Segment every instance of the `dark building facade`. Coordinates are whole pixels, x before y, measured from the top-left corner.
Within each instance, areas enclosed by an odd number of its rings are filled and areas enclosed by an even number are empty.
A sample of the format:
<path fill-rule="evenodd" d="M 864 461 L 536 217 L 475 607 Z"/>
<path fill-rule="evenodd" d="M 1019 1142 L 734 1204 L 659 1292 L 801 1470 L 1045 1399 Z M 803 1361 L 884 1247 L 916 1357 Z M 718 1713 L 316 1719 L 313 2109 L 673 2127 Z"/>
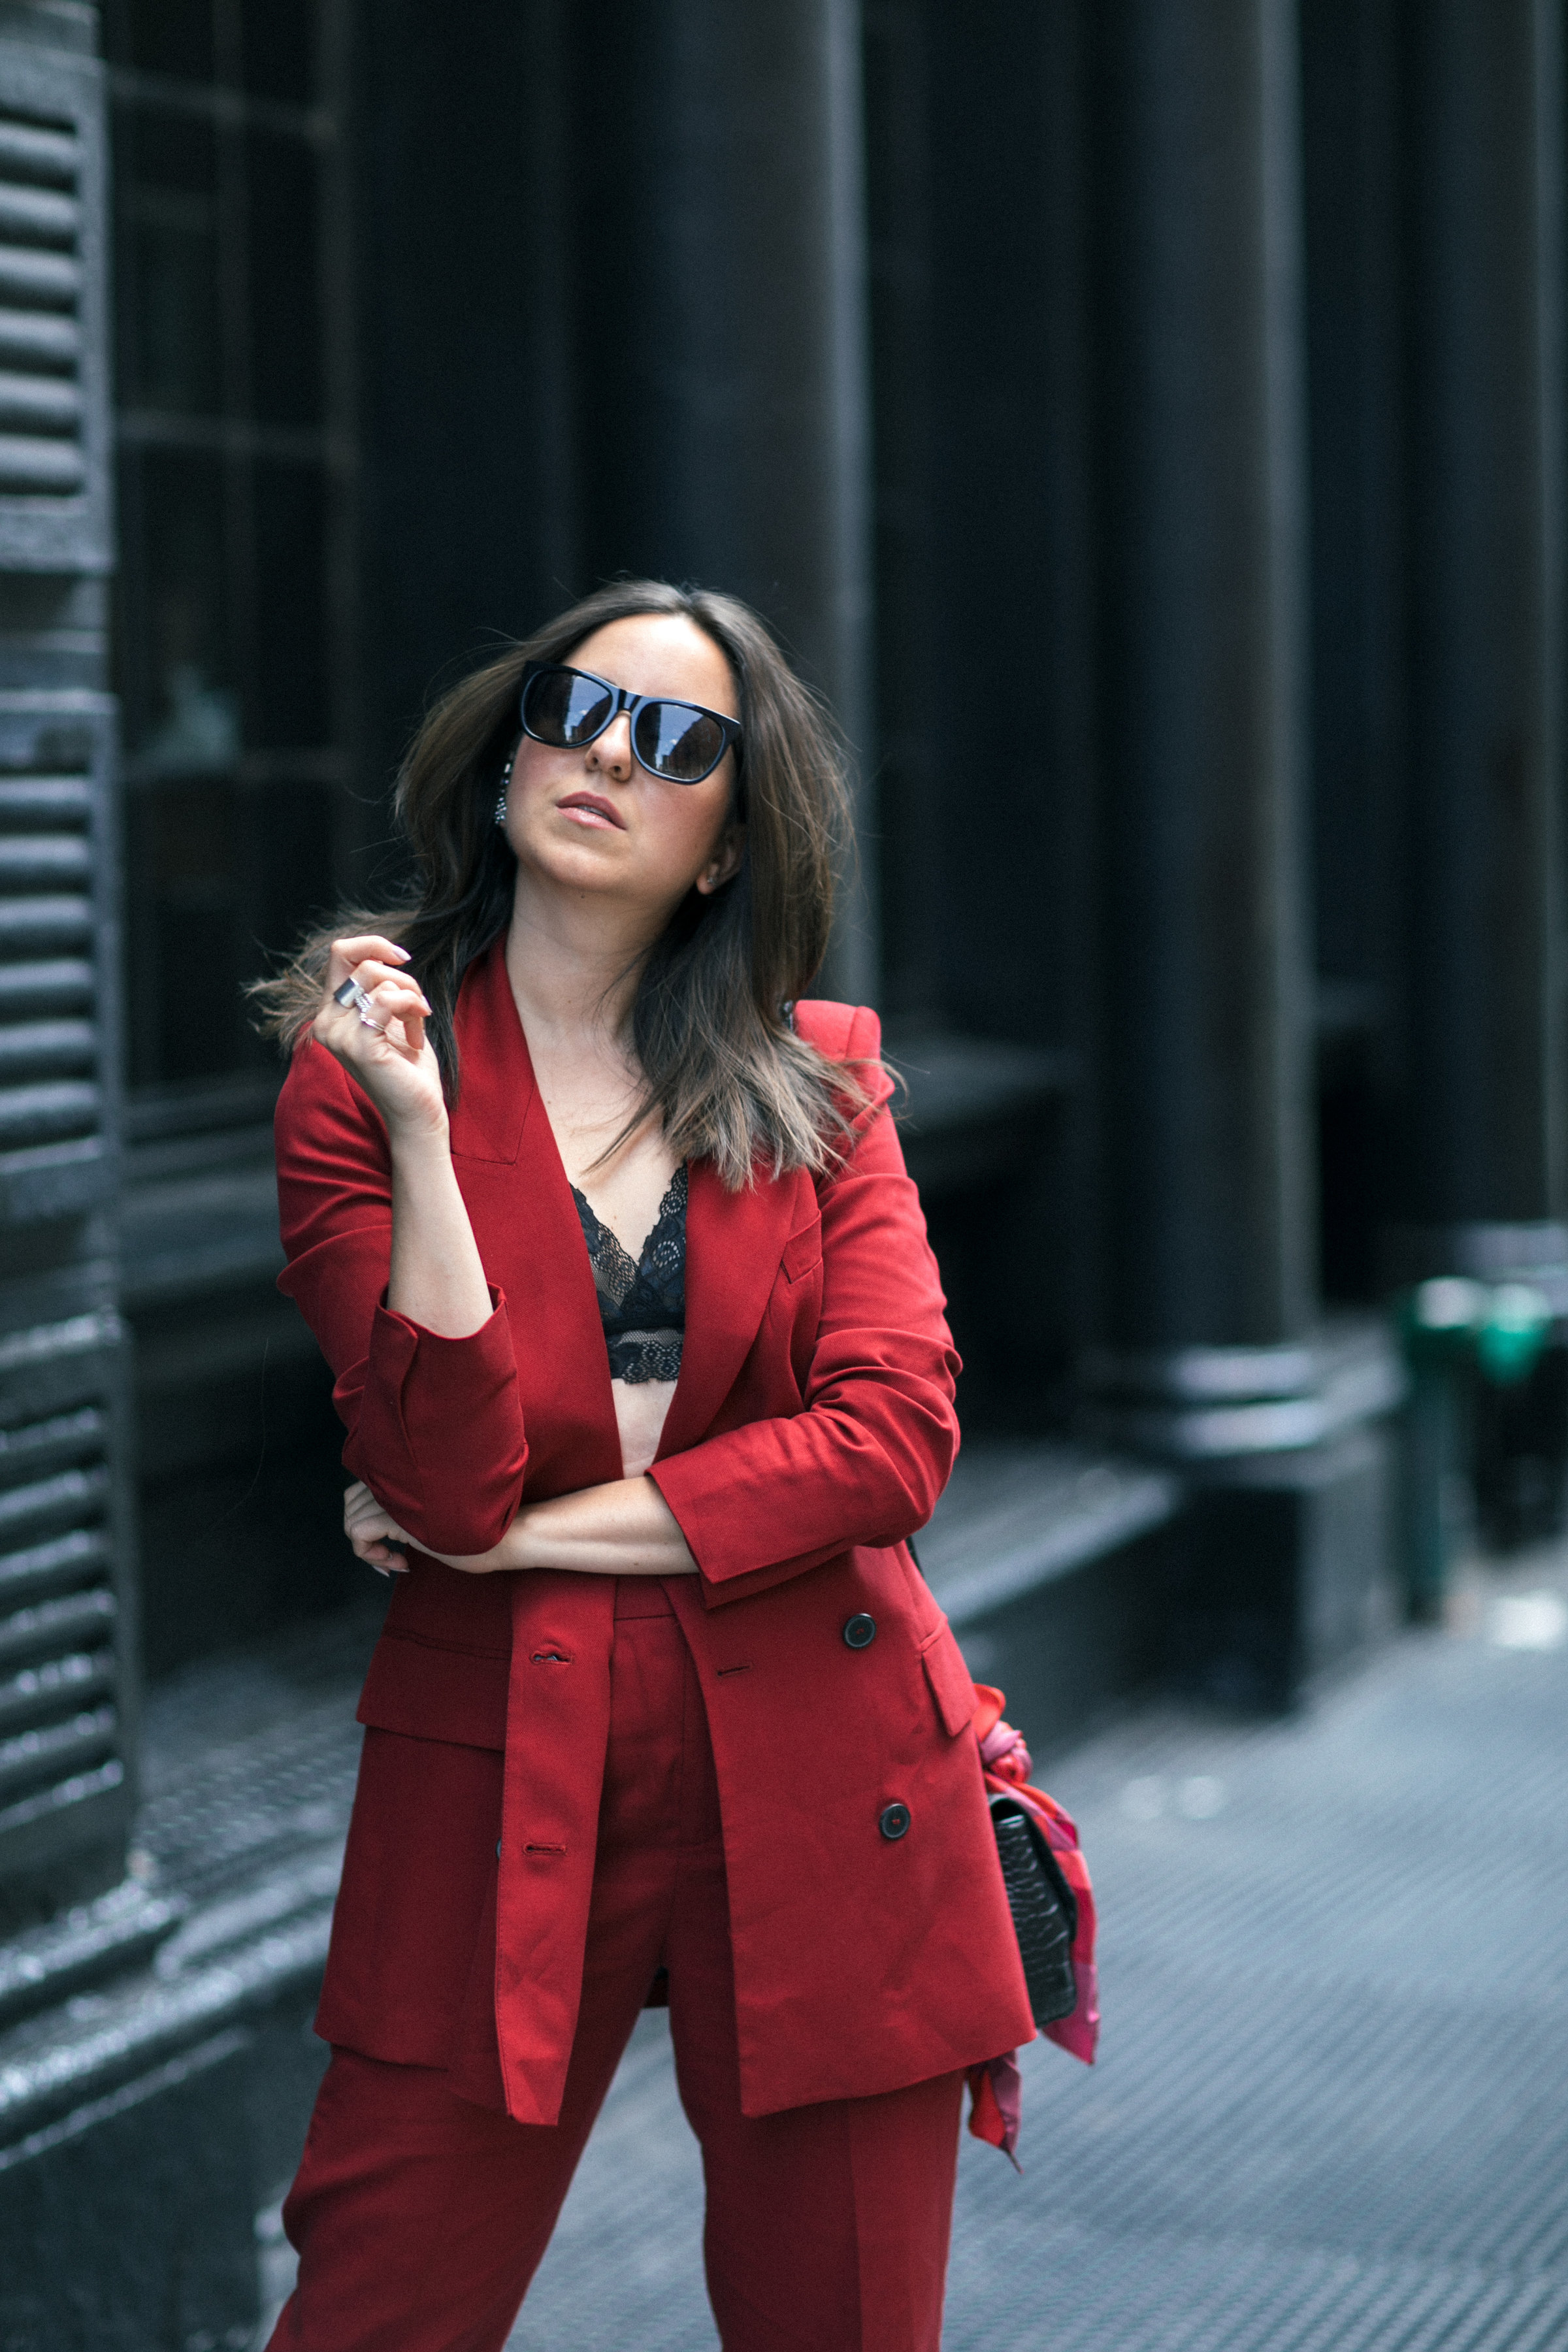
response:
<path fill-rule="evenodd" d="M 236 2211 L 270 2185 L 294 2117 L 316 1924 L 270 1961 L 237 1944 L 234 2000 L 122 1990 L 188 1914 L 132 1851 L 141 1689 L 256 1638 L 339 1622 L 359 1589 L 337 1533 L 337 1429 L 310 1337 L 279 1298 L 268 1119 L 279 1074 L 241 993 L 308 919 L 396 877 L 387 792 L 402 744 L 439 682 L 616 571 L 701 580 L 757 604 L 837 712 L 851 751 L 861 840 L 824 990 L 877 1003 L 909 1089 L 905 1132 L 951 1291 L 973 1472 L 931 1557 L 976 1671 L 995 1671 L 1047 1735 L 1154 1676 L 1276 1706 L 1398 1615 L 1395 1286 L 1432 1276 L 1519 1276 L 1568 1301 L 1562 1034 L 1563 39 L 1560 0 L 1048 0 L 946 9 L 928 0 L 474 1 L 458 22 L 402 0 L 0 0 L 0 2034 L 19 2033 L 11 2106 L 0 2081 L 0 2212 L 46 2266 L 62 2243 L 50 2151 L 111 2144 L 72 2117 L 178 2099 L 191 2142 L 266 2146 L 210 2170 Z M 1560 1356 L 1552 1349 L 1491 1465 L 1561 1465 Z M 49 2000 L 119 1984 L 110 2047 L 47 2067 Z M 284 2084 L 282 2123 L 254 2120 L 258 2049 Z M 201 2308 L 246 2316 L 239 2253 Z"/>

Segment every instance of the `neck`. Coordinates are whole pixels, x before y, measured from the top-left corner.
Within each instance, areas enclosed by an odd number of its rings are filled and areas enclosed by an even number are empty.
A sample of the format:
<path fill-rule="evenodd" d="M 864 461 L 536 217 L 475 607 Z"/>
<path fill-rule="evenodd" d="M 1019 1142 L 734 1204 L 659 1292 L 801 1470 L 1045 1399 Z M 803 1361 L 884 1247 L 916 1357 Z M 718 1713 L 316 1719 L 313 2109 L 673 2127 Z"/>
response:
<path fill-rule="evenodd" d="M 538 1044 L 564 1044 L 594 1038 L 621 1040 L 628 1019 L 641 965 L 658 933 L 649 931 L 647 912 L 583 894 L 566 895 L 540 887 L 537 878 L 520 866 L 506 950 L 508 976 L 528 1034 Z"/>

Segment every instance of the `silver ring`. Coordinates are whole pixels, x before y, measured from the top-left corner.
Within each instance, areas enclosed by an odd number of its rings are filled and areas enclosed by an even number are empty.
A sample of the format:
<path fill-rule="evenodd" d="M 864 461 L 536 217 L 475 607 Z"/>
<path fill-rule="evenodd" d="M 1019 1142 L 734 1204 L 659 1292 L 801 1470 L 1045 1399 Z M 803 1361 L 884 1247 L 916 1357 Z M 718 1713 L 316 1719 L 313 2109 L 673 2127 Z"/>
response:
<path fill-rule="evenodd" d="M 380 1033 L 384 1025 L 372 1017 L 372 1000 L 352 974 L 333 992 L 333 1002 L 344 1009 L 353 1004 L 357 1008 L 362 1024 Z"/>

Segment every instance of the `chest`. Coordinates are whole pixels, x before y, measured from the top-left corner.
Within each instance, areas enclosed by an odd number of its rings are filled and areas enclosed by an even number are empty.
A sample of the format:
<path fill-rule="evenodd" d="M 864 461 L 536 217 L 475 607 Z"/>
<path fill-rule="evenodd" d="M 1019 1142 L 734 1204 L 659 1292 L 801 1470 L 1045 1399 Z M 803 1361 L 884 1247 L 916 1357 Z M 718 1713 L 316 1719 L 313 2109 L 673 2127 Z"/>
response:
<path fill-rule="evenodd" d="M 678 1164 L 657 1119 L 647 1119 L 629 1136 L 626 1130 L 641 1105 L 642 1081 L 623 1064 L 604 1055 L 534 1052 L 532 1058 L 537 1087 L 537 1106 L 548 1129 L 569 1184 L 590 1201 L 596 1214 L 634 1261 L 657 1220 Z"/>
<path fill-rule="evenodd" d="M 582 1222 L 564 1169 L 536 1099 L 514 1158 L 503 1160 L 454 1148 L 453 1161 L 488 1278 L 506 1299 L 529 1448 L 528 1486 L 539 1496 L 620 1477 L 621 1445 L 601 1303 Z M 679 1377 L 658 1443 L 661 1456 L 683 1450 L 734 1419 L 798 1412 L 820 1304 L 821 1226 L 815 1189 L 808 1175 L 790 1175 L 733 1194 L 726 1191 L 707 1161 L 691 1163 L 686 1204 L 682 1332 Z"/>

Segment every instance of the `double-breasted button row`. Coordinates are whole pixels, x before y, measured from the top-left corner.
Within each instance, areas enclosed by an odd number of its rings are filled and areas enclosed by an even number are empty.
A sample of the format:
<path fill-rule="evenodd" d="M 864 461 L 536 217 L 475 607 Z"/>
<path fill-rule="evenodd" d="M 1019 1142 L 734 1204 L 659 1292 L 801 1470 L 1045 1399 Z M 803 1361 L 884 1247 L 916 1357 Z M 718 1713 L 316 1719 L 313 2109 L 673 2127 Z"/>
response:
<path fill-rule="evenodd" d="M 843 1627 L 843 1640 L 853 1651 L 867 1648 L 875 1639 L 877 1631 L 875 1620 L 867 1612 L 857 1612 L 849 1617 Z"/>

